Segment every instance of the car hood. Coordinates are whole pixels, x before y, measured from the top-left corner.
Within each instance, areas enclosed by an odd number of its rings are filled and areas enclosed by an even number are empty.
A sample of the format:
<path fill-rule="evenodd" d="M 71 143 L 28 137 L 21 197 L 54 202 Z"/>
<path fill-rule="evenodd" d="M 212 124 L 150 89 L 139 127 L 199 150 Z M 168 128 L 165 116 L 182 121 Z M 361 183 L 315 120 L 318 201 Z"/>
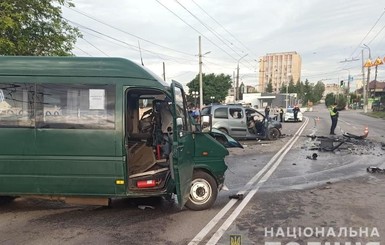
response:
<path fill-rule="evenodd" d="M 209 134 L 226 148 L 243 148 L 243 146 L 236 140 L 227 134 L 217 129 L 213 128 Z"/>

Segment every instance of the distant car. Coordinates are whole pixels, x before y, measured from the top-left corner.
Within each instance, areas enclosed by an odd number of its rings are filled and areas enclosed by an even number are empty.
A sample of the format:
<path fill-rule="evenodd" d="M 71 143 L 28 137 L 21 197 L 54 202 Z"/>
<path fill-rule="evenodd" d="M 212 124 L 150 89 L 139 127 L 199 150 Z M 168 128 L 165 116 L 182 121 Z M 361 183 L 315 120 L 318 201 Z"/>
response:
<path fill-rule="evenodd" d="M 293 108 L 287 108 L 285 113 L 284 116 L 284 121 L 286 122 L 291 121 L 295 121 L 294 119 L 294 115 Z M 302 122 L 303 120 L 303 113 L 302 115 L 301 111 L 298 111 L 297 117 L 298 121 Z"/>
<path fill-rule="evenodd" d="M 280 122 L 266 118 L 263 114 L 252 108 L 244 107 L 240 105 L 220 105 L 211 105 L 203 108 L 201 112 L 201 116 L 211 115 L 212 119 L 212 127 L 225 133 L 236 139 L 263 139 L 276 140 L 280 137 L 282 125 Z"/>

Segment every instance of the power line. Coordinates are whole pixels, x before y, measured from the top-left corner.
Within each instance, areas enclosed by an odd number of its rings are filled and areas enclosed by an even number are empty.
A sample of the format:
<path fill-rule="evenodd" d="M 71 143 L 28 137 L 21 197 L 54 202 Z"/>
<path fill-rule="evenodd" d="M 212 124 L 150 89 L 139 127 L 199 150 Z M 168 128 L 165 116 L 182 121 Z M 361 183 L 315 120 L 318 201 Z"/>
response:
<path fill-rule="evenodd" d="M 90 28 L 73 21 L 70 20 L 66 18 L 64 18 L 64 19 L 80 28 L 82 28 L 96 33 L 100 35 L 108 38 L 120 43 L 122 43 L 128 46 L 132 49 L 136 51 L 138 51 L 139 50 L 137 46 L 133 45 L 118 39 Z M 177 58 L 169 55 L 168 55 L 157 53 L 157 52 L 142 48 L 142 50 L 152 54 L 153 55 L 161 59 L 168 60 L 172 60 L 180 62 L 180 61 L 175 59 Z M 178 59 L 186 60 L 190 62 L 191 62 L 191 60 L 183 58 L 179 58 L 178 56 Z M 165 58 L 168 57 L 170 58 Z"/>
<path fill-rule="evenodd" d="M 193 0 L 191 1 L 200 9 L 210 18 L 220 26 L 224 30 L 230 35 L 247 50 L 252 53 L 254 52 L 252 51 L 238 39 L 230 32 L 221 24 L 215 19 L 210 15 L 199 5 Z M 254 54 L 254 56 L 258 56 L 256 55 Z M 232 44 L 234 43 L 229 42 Z"/>
<path fill-rule="evenodd" d="M 175 52 L 190 56 L 195 56 L 192 54 L 181 51 L 168 47 L 164 46 L 149 40 L 143 38 L 134 34 L 128 32 L 106 23 L 91 16 L 83 12 L 76 10 L 72 8 L 66 7 L 67 8 L 71 10 L 89 18 L 97 22 L 107 26 L 111 28 L 119 31 L 126 34 L 141 40 L 152 44 L 165 49 L 171 50 Z"/>
<path fill-rule="evenodd" d="M 184 20 L 174 12 L 163 4 L 158 0 L 156 0 L 159 4 L 165 8 L 175 16 L 187 25 L 192 29 L 194 30 L 207 40 L 212 44 L 222 51 L 235 60 L 238 60 L 226 51 L 220 47 L 212 41 L 199 31 L 191 25 Z"/>
<path fill-rule="evenodd" d="M 109 55 L 104 52 L 100 49 L 87 40 L 83 37 L 82 36 L 82 40 L 83 40 L 99 51 L 105 55 L 109 57 Z"/>
<path fill-rule="evenodd" d="M 91 57 L 92 57 L 92 55 L 82 49 L 75 45 L 75 48 L 79 49 L 81 51 L 87 55 Z"/>
<path fill-rule="evenodd" d="M 369 46 L 373 40 L 376 39 L 379 34 L 384 30 L 385 26 L 385 24 L 378 33 L 377 31 L 377 33 L 368 43 Z"/>
<path fill-rule="evenodd" d="M 353 56 L 355 52 L 359 49 L 361 45 L 366 38 L 374 28 L 383 16 L 385 13 L 385 9 L 380 16 L 374 24 L 367 33 L 361 41 L 356 48 L 352 53 L 350 56 L 351 57 Z"/>
<path fill-rule="evenodd" d="M 241 54 L 238 54 L 237 51 L 236 51 L 224 41 L 223 42 L 223 38 L 214 30 L 209 26 L 206 24 L 195 15 L 183 5 L 177 0 L 174 0 L 184 9 L 200 23 L 208 30 L 220 41 L 233 51 L 239 56 L 241 57 Z"/>

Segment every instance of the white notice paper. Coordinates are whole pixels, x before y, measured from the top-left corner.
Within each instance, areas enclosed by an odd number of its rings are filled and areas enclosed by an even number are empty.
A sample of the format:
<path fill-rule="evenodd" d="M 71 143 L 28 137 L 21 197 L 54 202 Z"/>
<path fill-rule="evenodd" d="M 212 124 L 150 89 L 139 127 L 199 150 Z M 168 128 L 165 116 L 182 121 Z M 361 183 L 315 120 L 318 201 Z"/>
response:
<path fill-rule="evenodd" d="M 105 106 L 105 90 L 103 89 L 89 89 L 89 109 L 96 109 L 103 110 L 105 109 L 104 104 Z"/>

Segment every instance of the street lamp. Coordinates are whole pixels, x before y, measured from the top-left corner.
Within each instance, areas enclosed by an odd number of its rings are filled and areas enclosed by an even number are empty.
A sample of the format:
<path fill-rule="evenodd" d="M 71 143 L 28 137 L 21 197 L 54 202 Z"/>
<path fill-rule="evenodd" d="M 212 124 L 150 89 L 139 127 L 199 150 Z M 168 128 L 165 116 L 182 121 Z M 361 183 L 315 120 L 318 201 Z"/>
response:
<path fill-rule="evenodd" d="M 197 104 L 197 99 L 199 96 L 199 92 L 197 91 L 192 91 L 192 94 L 191 92 L 193 99 L 194 97 L 194 104 L 195 108 L 197 106 L 196 102 Z"/>
<path fill-rule="evenodd" d="M 239 64 L 242 59 L 248 55 L 249 54 L 245 54 L 245 55 L 238 59 L 237 64 L 237 77 L 235 91 L 235 100 L 238 101 L 239 97 L 239 87 L 238 89 L 239 81 Z"/>
<path fill-rule="evenodd" d="M 210 96 L 211 102 L 213 105 L 213 101 L 215 98 L 215 96 Z"/>

